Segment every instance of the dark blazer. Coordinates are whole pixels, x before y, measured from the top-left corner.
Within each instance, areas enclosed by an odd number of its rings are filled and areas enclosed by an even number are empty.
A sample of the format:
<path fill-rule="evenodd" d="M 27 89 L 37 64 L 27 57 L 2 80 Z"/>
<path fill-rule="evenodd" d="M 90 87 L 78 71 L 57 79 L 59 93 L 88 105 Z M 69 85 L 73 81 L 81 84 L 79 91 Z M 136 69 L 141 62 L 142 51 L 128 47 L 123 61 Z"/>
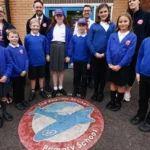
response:
<path fill-rule="evenodd" d="M 4 39 L 5 47 L 7 47 L 9 43 L 9 40 L 7 38 L 7 30 L 11 29 L 15 29 L 15 28 L 12 24 L 8 23 L 4 18 L 3 21 L 3 25 L 4 23 L 3 29 L 3 33 L 2 34 Z M 22 45 L 22 43 L 19 37 L 19 44 Z"/>
<path fill-rule="evenodd" d="M 40 34 L 44 35 L 45 36 L 49 27 L 49 26 L 51 22 L 51 20 L 44 15 L 43 14 L 43 18 L 40 29 Z M 36 13 L 34 16 L 27 21 L 26 28 L 26 33 L 29 34 L 31 30 L 29 26 L 30 20 L 34 18 L 36 18 Z"/>

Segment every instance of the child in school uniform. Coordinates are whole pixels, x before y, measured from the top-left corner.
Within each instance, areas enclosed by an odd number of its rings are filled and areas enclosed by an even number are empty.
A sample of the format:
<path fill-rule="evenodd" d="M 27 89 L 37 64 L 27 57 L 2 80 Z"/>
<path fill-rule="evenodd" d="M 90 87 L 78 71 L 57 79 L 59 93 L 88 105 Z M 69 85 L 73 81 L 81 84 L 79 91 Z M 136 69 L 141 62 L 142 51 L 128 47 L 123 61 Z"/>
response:
<path fill-rule="evenodd" d="M 91 52 L 92 56 L 91 61 L 92 61 L 92 65 L 94 76 L 94 92 L 91 98 L 91 100 L 100 102 L 103 100 L 104 96 L 104 89 L 106 84 L 106 80 L 107 70 L 108 66 L 106 60 L 106 54 L 107 42 L 110 35 L 112 33 L 115 31 L 115 24 L 110 21 L 110 15 L 109 6 L 106 4 L 102 4 L 97 8 L 96 13 L 96 23 L 92 24 L 92 26 L 91 26 L 87 36 L 87 44 Z"/>
<path fill-rule="evenodd" d="M 56 97 L 56 96 L 58 92 L 61 94 L 66 96 L 67 94 L 67 93 L 63 87 L 64 75 L 64 70 L 67 69 L 68 65 L 69 61 L 70 63 L 71 52 L 69 44 L 72 36 L 72 34 L 71 30 L 68 26 L 68 25 L 65 15 L 64 17 L 64 13 L 63 9 L 59 8 L 57 8 L 54 13 L 54 20 L 50 25 L 49 30 L 46 37 L 46 50 L 49 55 L 51 55 L 46 57 L 49 58 L 50 62 L 50 66 L 52 74 L 53 84 L 53 86 L 52 97 Z M 57 87 L 57 82 L 60 85 L 58 86 Z"/>
<path fill-rule="evenodd" d="M 13 66 L 11 77 L 13 92 L 13 97 L 16 104 L 15 105 L 18 110 L 23 110 L 27 107 L 29 107 L 29 103 L 26 101 L 25 100 L 25 95 L 24 97 L 25 90 L 26 78 L 26 74 L 28 70 L 28 59 L 27 54 L 25 48 L 21 45 L 18 44 L 19 37 L 19 33 L 14 29 L 10 29 L 7 37 L 10 42 L 7 48 L 5 49 L 9 51 L 10 56 L 12 60 Z"/>
<path fill-rule="evenodd" d="M 150 110 L 148 114 L 148 110 L 149 101 L 150 83 L 150 49 L 149 51 L 150 43 L 150 38 L 146 38 L 142 43 L 139 50 L 136 66 L 136 77 L 139 84 L 139 100 L 138 105 L 139 103 L 139 108 L 136 115 L 132 118 L 131 123 L 134 125 L 138 125 L 143 121 L 145 122 L 139 126 L 139 128 L 141 131 L 148 132 L 150 131 Z"/>
<path fill-rule="evenodd" d="M 31 87 L 31 92 L 29 96 L 28 101 L 33 101 L 35 97 L 36 96 L 35 91 L 36 78 L 39 78 L 40 92 L 40 96 L 45 99 L 46 97 L 47 99 L 47 95 L 43 88 L 44 83 L 45 71 L 45 65 L 46 61 L 45 54 L 45 37 L 39 33 L 40 27 L 40 23 L 38 19 L 36 18 L 34 18 L 30 20 L 30 23 L 31 33 L 25 36 L 25 40 L 24 42 L 26 51 L 27 51 L 29 62 L 28 78 L 30 79 Z"/>
<path fill-rule="evenodd" d="M 136 45 L 136 41 L 137 39 L 135 34 L 133 33 L 132 32 L 132 21 L 131 17 L 128 13 L 124 13 L 119 16 L 117 21 L 116 32 L 112 34 L 111 35 L 108 41 L 107 52 L 107 62 L 109 66 L 109 74 L 110 88 L 111 100 L 106 106 L 106 108 L 111 110 L 114 111 L 118 111 L 121 107 L 122 106 L 121 101 L 123 100 L 125 89 L 125 87 L 127 83 L 129 75 L 129 66 L 132 59 L 132 57 L 134 53 Z"/>
<path fill-rule="evenodd" d="M 0 129 L 3 125 L 3 118 L 8 121 L 11 121 L 13 119 L 12 115 L 11 115 L 6 111 L 7 101 L 7 94 L 9 90 L 9 82 L 12 69 L 12 64 L 11 59 L 7 50 L 4 48 L 0 46 L 0 102 L 2 110 L 2 117 L 0 114 Z"/>
<path fill-rule="evenodd" d="M 87 79 L 88 73 L 87 75 L 87 70 L 90 69 L 90 57 L 91 57 L 89 49 L 88 49 L 86 41 L 87 41 L 86 26 L 87 22 L 85 18 L 80 18 L 77 24 L 78 30 L 77 34 L 73 36 L 71 40 L 72 50 L 71 65 L 74 71 L 74 77 L 73 81 L 74 89 L 72 96 L 75 97 L 78 95 L 76 94 L 81 94 L 81 98 L 85 98 L 86 96 L 87 83 Z"/>

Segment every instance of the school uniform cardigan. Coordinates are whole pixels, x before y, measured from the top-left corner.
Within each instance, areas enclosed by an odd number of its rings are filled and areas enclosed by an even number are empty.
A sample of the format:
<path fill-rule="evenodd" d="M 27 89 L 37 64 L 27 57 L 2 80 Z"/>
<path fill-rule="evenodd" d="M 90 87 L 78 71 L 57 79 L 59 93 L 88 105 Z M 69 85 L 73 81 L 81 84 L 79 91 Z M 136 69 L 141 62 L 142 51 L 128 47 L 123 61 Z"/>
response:
<path fill-rule="evenodd" d="M 26 51 L 28 55 L 29 62 L 29 66 L 44 66 L 46 62 L 45 55 L 45 38 L 44 36 L 40 34 L 36 36 L 32 35 L 33 34 L 29 34 L 25 36 L 25 40 L 24 43 Z"/>
<path fill-rule="evenodd" d="M 150 13 L 148 12 L 143 11 L 140 7 L 139 10 L 134 13 L 131 10 L 130 13 L 132 17 L 133 23 L 133 30 L 134 32 L 137 36 L 137 43 L 135 53 L 137 54 L 139 50 L 139 48 L 141 44 L 144 39 L 150 36 Z"/>
<path fill-rule="evenodd" d="M 70 41 L 72 37 L 72 33 L 69 27 L 65 26 L 65 44 L 66 48 L 65 46 L 66 50 L 66 57 L 71 57 L 72 52 L 71 51 L 71 47 L 70 43 L 71 45 Z M 49 54 L 50 56 L 50 48 L 53 37 L 54 27 L 50 29 L 46 36 L 45 42 L 46 46 L 46 54 Z"/>
<path fill-rule="evenodd" d="M 111 35 L 108 41 L 107 51 L 106 55 L 107 61 L 108 64 L 119 65 L 121 67 L 128 66 L 130 63 L 132 59 L 133 53 L 134 55 L 136 45 L 136 41 L 137 39 L 135 34 L 130 32 L 127 34 L 121 42 L 119 41 L 118 32 L 116 32 L 112 34 Z"/>
<path fill-rule="evenodd" d="M 39 30 L 40 34 L 41 34 L 45 36 L 48 30 L 49 26 L 51 22 L 52 21 L 43 14 L 43 19 L 40 26 L 40 32 Z M 32 18 L 29 19 L 26 24 L 26 32 L 28 35 L 31 31 L 29 24 L 30 24 L 30 20 L 34 18 L 36 18 L 36 14 L 35 13 L 32 17 Z"/>
<path fill-rule="evenodd" d="M 24 47 L 19 45 L 19 47 L 13 47 L 9 45 L 6 49 L 7 49 L 10 54 L 11 60 L 12 58 L 13 67 L 11 77 L 16 77 L 21 76 L 19 75 L 23 72 L 21 71 L 26 71 L 26 72 L 28 71 L 28 67 L 29 63 L 26 51 Z"/>
<path fill-rule="evenodd" d="M 10 79 L 11 71 L 12 73 L 12 67 L 13 67 L 11 59 L 8 51 L 4 48 L 0 46 L 0 72 L 1 76 L 7 76 L 7 80 L 6 83 L 8 83 Z"/>
<path fill-rule="evenodd" d="M 92 24 L 92 25 L 88 33 L 87 38 L 87 44 L 90 50 L 92 55 L 95 55 L 97 53 L 104 53 L 106 52 L 108 37 L 109 39 L 110 34 L 114 32 L 115 30 L 115 25 L 114 23 L 110 23 L 109 26 L 108 30 L 106 32 L 105 29 L 99 24 L 96 23 Z"/>
<path fill-rule="evenodd" d="M 87 35 L 83 37 L 83 36 L 74 35 L 71 40 L 71 44 L 69 45 L 72 45 L 72 51 L 71 49 L 72 53 L 71 63 L 72 61 L 72 63 L 77 61 L 78 62 L 88 62 L 86 63 L 90 64 L 91 58 L 90 52 L 87 45 L 86 40 L 87 42 Z"/>
<path fill-rule="evenodd" d="M 146 76 L 150 76 L 150 49 L 149 51 L 150 45 L 150 38 L 146 38 L 145 41 L 144 39 L 140 47 L 137 60 L 136 69 L 136 73 L 142 74 Z"/>

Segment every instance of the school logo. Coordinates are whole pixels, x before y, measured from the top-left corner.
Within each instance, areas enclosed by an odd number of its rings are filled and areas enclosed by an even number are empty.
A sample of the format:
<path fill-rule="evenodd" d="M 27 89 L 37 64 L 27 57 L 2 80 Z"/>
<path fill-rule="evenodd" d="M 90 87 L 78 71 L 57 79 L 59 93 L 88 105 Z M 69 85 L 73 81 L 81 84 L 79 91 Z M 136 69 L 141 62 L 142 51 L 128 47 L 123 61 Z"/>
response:
<path fill-rule="evenodd" d="M 43 27 L 47 27 L 47 24 L 45 23 L 43 23 Z"/>
<path fill-rule="evenodd" d="M 126 42 L 126 46 L 129 46 L 131 42 L 132 41 L 128 40 Z"/>
<path fill-rule="evenodd" d="M 22 49 L 19 51 L 21 55 L 22 53 L 23 55 L 23 50 Z"/>
<path fill-rule="evenodd" d="M 141 19 L 137 21 L 137 24 L 141 25 L 141 23 L 142 25 L 144 21 L 143 20 L 143 19 Z"/>
<path fill-rule="evenodd" d="M 20 140 L 25 147 L 29 150 L 83 150 L 87 150 L 93 146 L 101 136 L 104 126 L 104 121 L 102 115 L 96 107 L 90 103 L 84 100 L 78 98 L 68 97 L 58 97 L 47 100 L 43 101 L 36 105 L 30 108 L 24 115 L 21 120 L 19 125 L 18 132 Z"/>

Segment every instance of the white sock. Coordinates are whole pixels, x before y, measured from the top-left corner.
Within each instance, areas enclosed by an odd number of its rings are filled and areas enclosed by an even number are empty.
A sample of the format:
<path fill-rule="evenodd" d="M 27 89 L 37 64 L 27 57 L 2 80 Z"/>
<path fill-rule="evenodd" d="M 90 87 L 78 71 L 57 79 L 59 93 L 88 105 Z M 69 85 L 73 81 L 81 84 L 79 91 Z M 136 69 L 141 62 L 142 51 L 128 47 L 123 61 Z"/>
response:
<path fill-rule="evenodd" d="M 59 89 L 57 87 L 57 86 L 52 89 L 56 90 Z"/>
<path fill-rule="evenodd" d="M 59 85 L 59 90 L 63 89 L 63 86 L 61 85 Z"/>

